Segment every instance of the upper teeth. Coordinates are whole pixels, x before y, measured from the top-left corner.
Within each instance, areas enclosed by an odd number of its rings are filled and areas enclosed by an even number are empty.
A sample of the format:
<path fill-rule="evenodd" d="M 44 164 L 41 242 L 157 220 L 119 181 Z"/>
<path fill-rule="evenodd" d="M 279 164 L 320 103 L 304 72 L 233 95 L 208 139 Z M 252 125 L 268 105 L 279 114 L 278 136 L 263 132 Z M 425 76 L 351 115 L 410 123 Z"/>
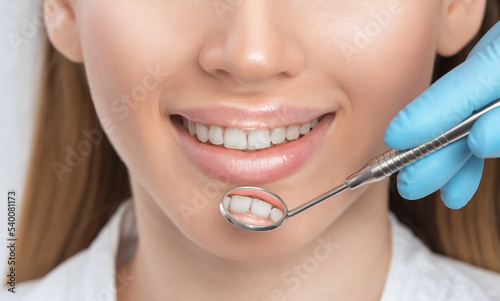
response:
<path fill-rule="evenodd" d="M 239 213 L 241 214 L 250 213 L 255 216 L 263 218 L 269 219 L 275 222 L 279 221 L 284 215 L 283 211 L 277 208 L 272 208 L 274 207 L 270 204 L 257 198 L 253 198 L 244 196 L 233 195 L 232 197 L 224 196 L 223 203 L 223 207 L 227 210 L 233 213 Z"/>
<path fill-rule="evenodd" d="M 224 145 L 226 148 L 242 150 L 257 150 L 271 147 L 275 145 L 298 139 L 302 135 L 306 135 L 318 124 L 319 118 L 313 120 L 299 125 L 291 125 L 286 127 L 282 127 L 270 129 L 262 129 L 246 131 L 236 128 L 230 127 L 226 128 L 215 125 L 207 125 L 200 123 L 195 123 L 182 117 L 183 126 L 188 130 L 191 135 L 197 137 L 199 141 L 205 143 L 209 142 L 215 145 Z"/>

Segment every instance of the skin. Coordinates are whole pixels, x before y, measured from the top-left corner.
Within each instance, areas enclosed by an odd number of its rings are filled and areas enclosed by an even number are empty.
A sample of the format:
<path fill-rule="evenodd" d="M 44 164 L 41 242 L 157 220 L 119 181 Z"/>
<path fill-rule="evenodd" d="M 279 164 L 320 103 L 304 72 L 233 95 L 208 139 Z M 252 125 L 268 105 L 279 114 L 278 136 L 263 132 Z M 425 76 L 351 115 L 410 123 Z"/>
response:
<path fill-rule="evenodd" d="M 129 169 L 140 237 L 137 253 L 116 272 L 136 278 L 118 289 L 118 300 L 192 300 L 196 299 L 279 300 L 321 300 L 380 300 L 391 258 L 390 228 L 387 217 L 388 182 L 384 181 L 346 192 L 291 219 L 279 230 L 266 233 L 253 233 L 237 229 L 221 218 L 217 205 L 225 192 L 240 185 L 209 176 L 192 163 L 183 151 L 168 115 L 179 109 L 230 103 L 245 107 L 278 104 L 335 110 L 336 117 L 314 157 L 300 170 L 276 181 L 259 185 L 278 194 L 293 208 L 341 183 L 369 159 L 387 149 L 383 142 L 384 129 L 398 111 L 429 86 L 435 53 L 450 55 L 460 50 L 475 33 L 481 20 L 485 1 L 446 0 L 396 1 L 200 1 L 195 5 L 182 1 L 69 1 L 45 1 L 53 13 L 47 17 L 47 31 L 54 46 L 71 60 L 84 63 L 97 114 L 112 144 Z M 141 101 L 118 102 L 122 95 L 131 95 L 137 86 L 144 86 L 148 66 L 161 71 L 161 78 Z M 206 201 L 197 203 L 201 194 Z M 145 84 L 154 84 L 149 77 Z M 330 243 L 329 249 L 321 241 Z"/>

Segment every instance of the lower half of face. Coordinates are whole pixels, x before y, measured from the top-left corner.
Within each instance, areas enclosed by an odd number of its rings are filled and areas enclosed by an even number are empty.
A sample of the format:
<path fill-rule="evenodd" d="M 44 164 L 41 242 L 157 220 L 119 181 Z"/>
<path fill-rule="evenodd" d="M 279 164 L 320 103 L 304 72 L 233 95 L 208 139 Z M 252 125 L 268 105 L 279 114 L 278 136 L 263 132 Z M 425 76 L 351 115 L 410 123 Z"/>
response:
<path fill-rule="evenodd" d="M 253 185 L 268 189 L 280 195 L 291 209 L 342 183 L 372 157 L 386 150 L 383 140 L 385 127 L 398 111 L 428 86 L 434 61 L 437 17 L 440 9 L 435 1 L 330 1 L 285 5 L 280 2 L 260 4 L 240 0 L 237 4 L 194 6 L 178 1 L 128 2 L 92 0 L 79 5 L 85 65 L 98 116 L 114 147 L 128 167 L 131 175 L 162 211 L 162 216 L 175 224 L 179 231 L 203 248 L 216 255 L 239 259 L 275 257 L 299 249 L 336 221 L 354 202 L 371 197 L 369 188 L 346 192 L 287 221 L 280 229 L 266 233 L 253 233 L 236 228 L 223 219 L 219 211 L 219 203 L 226 192 L 238 186 Z"/>

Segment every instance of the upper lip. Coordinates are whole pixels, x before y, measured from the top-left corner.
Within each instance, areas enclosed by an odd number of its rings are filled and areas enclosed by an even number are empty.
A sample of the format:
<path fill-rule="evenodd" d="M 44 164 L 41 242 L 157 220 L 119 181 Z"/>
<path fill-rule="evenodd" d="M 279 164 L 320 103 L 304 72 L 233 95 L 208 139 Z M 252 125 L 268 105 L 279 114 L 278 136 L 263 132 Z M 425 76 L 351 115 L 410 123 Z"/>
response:
<path fill-rule="evenodd" d="M 244 130 L 251 130 L 271 128 L 276 128 L 290 125 L 306 123 L 332 111 L 324 108 L 315 108 L 273 105 L 262 105 L 255 107 L 247 107 L 224 105 L 204 107 L 185 109 L 180 109 L 176 110 L 175 114 L 180 115 L 193 122 L 209 125 L 216 125 L 226 127 L 232 127 Z"/>

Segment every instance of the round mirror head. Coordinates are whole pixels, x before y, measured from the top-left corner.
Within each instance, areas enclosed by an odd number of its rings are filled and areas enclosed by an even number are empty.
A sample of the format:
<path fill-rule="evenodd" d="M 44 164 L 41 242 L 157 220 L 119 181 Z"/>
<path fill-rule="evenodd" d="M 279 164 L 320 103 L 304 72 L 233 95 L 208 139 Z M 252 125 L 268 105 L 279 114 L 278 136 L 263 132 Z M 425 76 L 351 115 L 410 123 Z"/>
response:
<path fill-rule="evenodd" d="M 224 195 L 220 204 L 220 210 L 222 215 L 232 224 L 242 229 L 256 231 L 267 231 L 275 229 L 281 226 L 287 218 L 288 209 L 283 200 L 275 194 L 262 188 L 246 186 L 233 189 Z"/>

